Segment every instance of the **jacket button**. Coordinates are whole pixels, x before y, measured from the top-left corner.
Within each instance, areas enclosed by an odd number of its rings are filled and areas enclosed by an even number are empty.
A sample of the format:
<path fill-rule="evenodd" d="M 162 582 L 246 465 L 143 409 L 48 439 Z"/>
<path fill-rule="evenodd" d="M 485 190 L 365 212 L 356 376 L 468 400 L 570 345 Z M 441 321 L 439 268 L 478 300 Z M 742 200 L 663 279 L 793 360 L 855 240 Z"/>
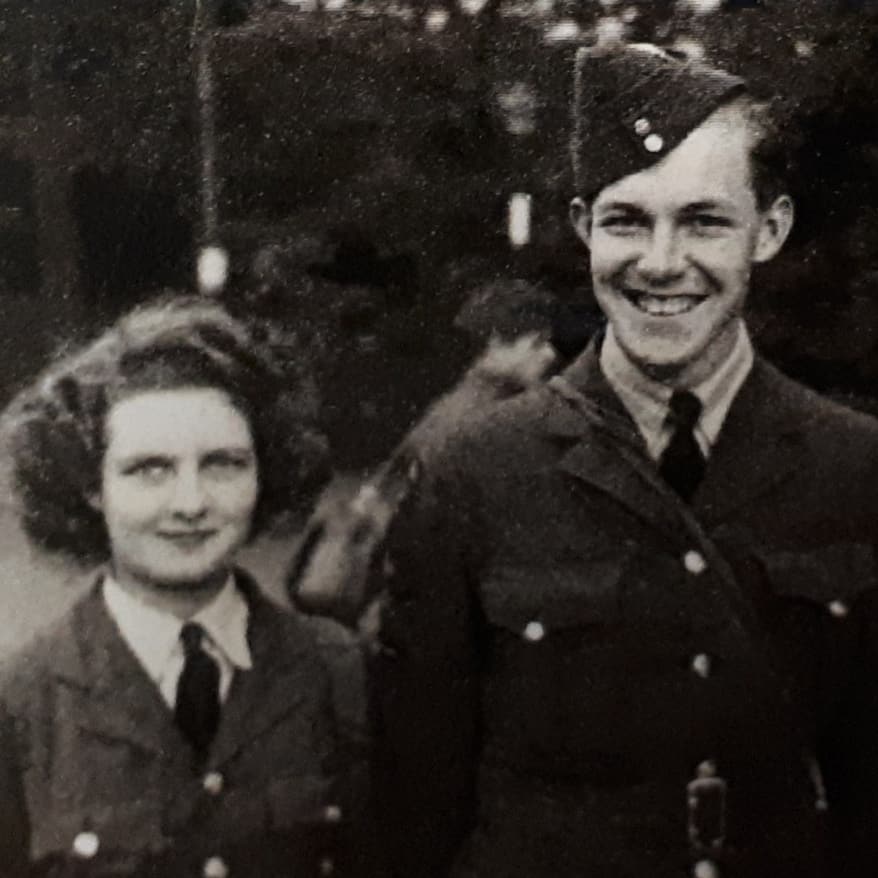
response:
<path fill-rule="evenodd" d="M 229 871 L 228 867 L 224 860 L 218 856 L 214 856 L 208 858 L 204 863 L 202 873 L 204 878 L 227 878 Z"/>
<path fill-rule="evenodd" d="M 696 863 L 693 869 L 693 878 L 719 878 L 720 874 L 718 867 L 712 860 L 701 860 Z"/>
<path fill-rule="evenodd" d="M 224 777 L 219 771 L 210 771 L 204 777 L 202 783 L 203 788 L 210 796 L 217 796 L 223 791 L 224 785 Z"/>
<path fill-rule="evenodd" d="M 324 818 L 326 822 L 333 823 L 337 823 L 341 821 L 343 814 L 341 807 L 332 803 L 324 808 Z"/>
<path fill-rule="evenodd" d="M 544 638 L 546 633 L 543 624 L 540 622 L 535 620 L 529 622 L 525 627 L 522 633 L 523 638 L 530 642 L 539 642 Z"/>
<path fill-rule="evenodd" d="M 319 871 L 322 876 L 331 876 L 334 872 L 335 866 L 334 862 L 331 858 L 327 857 L 321 860 L 319 866 Z"/>
<path fill-rule="evenodd" d="M 683 557 L 683 564 L 685 569 L 690 573 L 694 575 L 699 575 L 707 570 L 707 563 L 703 555 L 699 552 L 695 550 L 688 550 Z"/>
<path fill-rule="evenodd" d="M 832 600 L 827 606 L 831 615 L 836 618 L 842 618 L 846 617 L 849 611 L 847 604 L 840 600 Z"/>
<path fill-rule="evenodd" d="M 100 840 L 96 833 L 89 831 L 84 831 L 77 834 L 73 840 L 72 849 L 75 856 L 82 859 L 91 859 L 95 857 L 98 852 L 100 845 Z"/>
<path fill-rule="evenodd" d="M 664 146 L 663 138 L 659 135 L 654 133 L 648 135 L 643 141 L 645 149 L 649 152 L 654 153 L 660 152 Z"/>
<path fill-rule="evenodd" d="M 711 670 L 711 657 L 704 653 L 699 653 L 692 658 L 691 665 L 692 670 L 699 676 L 704 679 L 706 679 L 710 676 Z"/>
<path fill-rule="evenodd" d="M 642 137 L 648 135 L 651 131 L 651 122 L 646 118 L 638 118 L 634 124 L 634 130 L 637 135 Z"/>

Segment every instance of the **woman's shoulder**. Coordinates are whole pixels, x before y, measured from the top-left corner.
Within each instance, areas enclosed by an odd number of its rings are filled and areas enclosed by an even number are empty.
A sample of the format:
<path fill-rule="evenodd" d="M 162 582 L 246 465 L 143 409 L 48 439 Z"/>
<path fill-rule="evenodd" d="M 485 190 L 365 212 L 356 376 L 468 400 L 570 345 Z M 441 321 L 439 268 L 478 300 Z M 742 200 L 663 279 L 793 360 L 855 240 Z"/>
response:
<path fill-rule="evenodd" d="M 363 647 L 357 634 L 329 618 L 307 615 L 298 610 L 278 605 L 262 594 L 252 592 L 249 596 L 254 639 L 270 638 L 277 648 L 287 653 L 286 659 L 294 658 L 296 664 L 304 663 L 309 667 L 308 679 L 315 684 L 322 683 L 330 693 L 332 709 L 338 721 L 344 726 L 354 729 L 364 727 L 367 709 L 365 664 Z M 252 590 L 256 586 L 248 577 L 245 589 Z"/>
<path fill-rule="evenodd" d="M 94 598 L 89 594 L 80 599 L 71 607 L 0 662 L 0 698 L 6 711 L 18 714 L 35 712 L 42 702 L 41 696 L 46 694 L 58 679 L 70 674 L 79 664 L 79 651 L 80 619 L 86 605 Z"/>

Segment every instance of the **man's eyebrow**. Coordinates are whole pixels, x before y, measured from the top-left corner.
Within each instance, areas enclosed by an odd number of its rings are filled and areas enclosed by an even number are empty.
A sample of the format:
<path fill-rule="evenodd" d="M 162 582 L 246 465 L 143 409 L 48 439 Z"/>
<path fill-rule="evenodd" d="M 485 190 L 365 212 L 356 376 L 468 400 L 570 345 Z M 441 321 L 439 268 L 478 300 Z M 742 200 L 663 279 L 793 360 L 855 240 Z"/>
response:
<path fill-rule="evenodd" d="M 694 213 L 703 211 L 726 210 L 730 209 L 731 204 L 721 199 L 712 199 L 710 200 L 705 200 L 688 203 L 682 206 L 679 213 Z"/>
<path fill-rule="evenodd" d="M 612 201 L 601 204 L 596 207 L 596 212 L 607 212 L 616 211 L 640 214 L 647 214 L 648 211 L 642 206 L 634 203 L 622 201 Z"/>

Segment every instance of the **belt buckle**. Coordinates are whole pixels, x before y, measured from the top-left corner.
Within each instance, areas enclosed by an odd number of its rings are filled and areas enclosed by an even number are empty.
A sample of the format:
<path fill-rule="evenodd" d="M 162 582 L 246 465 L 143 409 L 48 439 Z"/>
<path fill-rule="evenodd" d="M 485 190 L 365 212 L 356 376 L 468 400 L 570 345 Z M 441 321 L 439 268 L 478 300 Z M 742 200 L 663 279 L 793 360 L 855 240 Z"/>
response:
<path fill-rule="evenodd" d="M 688 836 L 694 854 L 701 856 L 706 855 L 715 855 L 720 852 L 725 842 L 726 824 L 726 804 L 727 782 L 716 774 L 716 765 L 709 761 L 699 765 L 697 777 L 687 784 L 688 826 Z"/>

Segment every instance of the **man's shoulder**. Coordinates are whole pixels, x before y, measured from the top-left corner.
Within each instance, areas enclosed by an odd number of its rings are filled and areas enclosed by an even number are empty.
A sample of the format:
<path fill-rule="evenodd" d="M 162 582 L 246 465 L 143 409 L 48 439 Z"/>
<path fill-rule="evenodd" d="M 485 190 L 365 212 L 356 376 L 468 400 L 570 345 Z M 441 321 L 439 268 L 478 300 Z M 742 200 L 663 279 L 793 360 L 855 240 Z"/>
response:
<path fill-rule="evenodd" d="M 818 392 L 781 372 L 778 368 L 763 361 L 759 364 L 763 385 L 769 395 L 769 402 L 780 404 L 797 419 L 803 432 L 818 440 L 827 441 L 837 444 L 842 442 L 861 443 L 865 446 L 878 445 L 878 418 L 866 412 L 857 409 L 846 403 Z"/>
<path fill-rule="evenodd" d="M 555 403 L 554 395 L 546 384 L 540 384 L 509 397 L 491 400 L 466 412 L 463 416 L 433 422 L 409 436 L 409 446 L 415 455 L 439 471 L 459 464 L 469 468 L 475 461 L 491 457 L 505 450 L 521 453 L 548 411 Z"/>

